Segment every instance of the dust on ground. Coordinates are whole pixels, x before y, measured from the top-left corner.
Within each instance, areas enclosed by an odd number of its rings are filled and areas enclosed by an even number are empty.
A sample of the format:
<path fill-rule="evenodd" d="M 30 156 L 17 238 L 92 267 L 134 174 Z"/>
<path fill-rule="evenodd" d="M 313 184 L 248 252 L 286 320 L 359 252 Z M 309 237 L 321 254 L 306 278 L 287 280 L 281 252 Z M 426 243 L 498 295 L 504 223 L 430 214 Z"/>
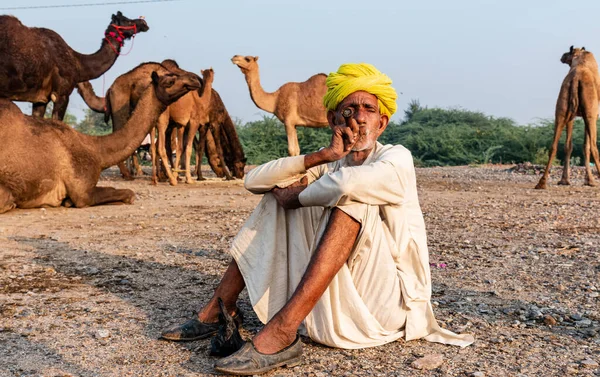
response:
<path fill-rule="evenodd" d="M 208 356 L 210 340 L 175 344 L 157 339 L 161 329 L 188 318 L 211 294 L 230 259 L 226 252 L 233 238 L 260 198 L 244 190 L 241 180 L 226 182 L 216 178 L 193 185 L 149 185 L 148 177 L 125 183 L 113 168 L 103 174 L 100 185 L 134 189 L 138 197 L 134 205 L 104 206 L 81 209 L 54 208 L 11 211 L 0 216 L 0 376 L 186 376 L 213 375 L 214 358 Z M 433 284 L 433 306 L 440 325 L 454 331 L 473 333 L 477 342 L 464 349 L 421 341 L 398 341 L 379 347 L 360 350 L 331 349 L 304 338 L 304 364 L 290 369 L 277 369 L 266 376 L 415 376 L 527 376 L 600 375 L 600 188 L 584 187 L 581 169 L 575 171 L 571 186 L 556 186 L 560 169 L 553 175 L 548 191 L 533 190 L 539 176 L 527 170 L 511 171 L 508 166 L 417 169 L 420 199 L 428 231 Z M 246 314 L 243 335 L 248 338 L 262 327 L 250 308 L 247 295 L 243 293 L 239 304 Z M 444 363 L 432 370 L 415 370 L 410 363 L 427 355 L 441 355 Z"/>

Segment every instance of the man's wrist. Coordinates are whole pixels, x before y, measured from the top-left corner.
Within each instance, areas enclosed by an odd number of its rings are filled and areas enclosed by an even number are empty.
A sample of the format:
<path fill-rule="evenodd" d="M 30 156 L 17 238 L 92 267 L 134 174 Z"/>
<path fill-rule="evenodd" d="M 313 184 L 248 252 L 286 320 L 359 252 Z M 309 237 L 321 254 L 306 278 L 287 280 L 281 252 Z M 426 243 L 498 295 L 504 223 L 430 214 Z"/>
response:
<path fill-rule="evenodd" d="M 327 148 L 320 149 L 322 150 L 305 155 L 304 161 L 305 169 L 307 170 L 315 166 L 316 166 L 334 161 L 331 156 L 331 151 Z"/>

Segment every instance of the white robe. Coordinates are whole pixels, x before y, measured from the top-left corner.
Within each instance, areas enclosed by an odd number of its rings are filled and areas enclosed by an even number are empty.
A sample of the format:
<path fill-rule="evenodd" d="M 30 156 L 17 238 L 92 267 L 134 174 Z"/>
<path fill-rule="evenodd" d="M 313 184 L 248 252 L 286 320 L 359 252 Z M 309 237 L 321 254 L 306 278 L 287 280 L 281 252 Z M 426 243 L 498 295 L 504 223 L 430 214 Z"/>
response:
<path fill-rule="evenodd" d="M 250 171 L 245 178 L 245 187 L 251 192 L 265 195 L 233 241 L 231 252 L 244 278 L 253 307 L 259 318 L 264 324 L 279 311 L 291 296 L 301 279 L 324 231 L 332 208 L 337 207 L 362 224 L 359 234 L 347 263 L 342 267 L 316 305 L 304 321 L 304 330 L 314 341 L 334 347 L 353 349 L 380 345 L 402 338 L 409 340 L 422 338 L 431 341 L 462 346 L 470 345 L 475 340 L 470 334 L 458 335 L 439 327 L 435 319 L 430 301 L 431 295 L 431 280 L 425 226 L 417 195 L 416 180 L 412 157 L 409 151 L 401 146 L 382 145 L 378 143 L 372 152 L 361 166 L 347 166 L 346 159 L 304 170 L 304 156 L 288 157 L 269 162 Z M 269 191 L 276 186 L 285 187 L 307 175 L 310 185 L 298 196 L 303 208 L 295 210 L 283 210 Z"/>

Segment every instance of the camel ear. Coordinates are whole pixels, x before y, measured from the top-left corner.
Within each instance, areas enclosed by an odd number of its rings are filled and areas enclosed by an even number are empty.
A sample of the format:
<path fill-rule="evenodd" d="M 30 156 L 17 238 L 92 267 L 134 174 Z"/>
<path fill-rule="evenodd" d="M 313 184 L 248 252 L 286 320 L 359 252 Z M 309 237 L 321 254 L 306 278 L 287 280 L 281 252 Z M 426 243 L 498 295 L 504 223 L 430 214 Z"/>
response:
<path fill-rule="evenodd" d="M 158 85 L 159 79 L 159 77 L 156 71 L 153 71 L 151 75 L 152 81 L 154 85 Z"/>
<path fill-rule="evenodd" d="M 570 51 L 572 54 L 574 47 L 572 44 L 570 47 Z"/>
<path fill-rule="evenodd" d="M 258 61 L 259 57 L 257 56 L 255 56 L 254 59 L 254 61 Z"/>
<path fill-rule="evenodd" d="M 580 48 L 583 50 L 581 51 L 586 51 L 585 47 Z"/>

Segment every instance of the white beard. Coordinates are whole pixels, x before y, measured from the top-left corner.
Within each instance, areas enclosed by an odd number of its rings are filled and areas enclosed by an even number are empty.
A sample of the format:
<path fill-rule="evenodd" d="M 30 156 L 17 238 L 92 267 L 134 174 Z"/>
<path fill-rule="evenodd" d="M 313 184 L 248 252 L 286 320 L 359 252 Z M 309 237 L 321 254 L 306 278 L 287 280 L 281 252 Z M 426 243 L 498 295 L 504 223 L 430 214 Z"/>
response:
<path fill-rule="evenodd" d="M 375 140 L 373 140 L 370 136 L 371 132 L 368 130 L 366 130 L 364 135 L 362 135 L 356 145 L 352 148 L 351 152 L 356 152 L 365 150 L 373 148 L 375 144 Z M 362 143 L 362 145 L 359 144 Z"/>

